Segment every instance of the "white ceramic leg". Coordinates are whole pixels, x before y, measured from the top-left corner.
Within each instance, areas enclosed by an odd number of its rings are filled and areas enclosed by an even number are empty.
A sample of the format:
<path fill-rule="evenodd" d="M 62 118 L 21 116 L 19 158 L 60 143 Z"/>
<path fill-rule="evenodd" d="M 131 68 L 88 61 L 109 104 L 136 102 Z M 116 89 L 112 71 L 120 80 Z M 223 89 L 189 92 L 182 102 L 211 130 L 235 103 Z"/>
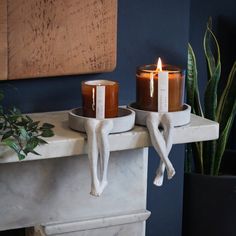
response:
<path fill-rule="evenodd" d="M 107 179 L 108 164 L 109 160 L 110 152 L 110 148 L 109 143 L 108 136 L 111 131 L 113 127 L 113 121 L 111 120 L 101 120 L 99 124 L 96 131 L 100 158 L 101 162 L 100 160 L 101 167 L 100 168 L 101 171 L 100 194 L 102 193 L 108 182 Z"/>
<path fill-rule="evenodd" d="M 152 143 L 155 149 L 159 155 L 161 159 L 160 164 L 158 168 L 156 173 L 156 177 L 154 181 L 154 185 L 161 186 L 163 182 L 164 171 L 166 166 L 166 168 L 168 177 L 170 179 L 174 176 L 175 172 L 174 168 L 168 157 L 168 155 L 171 149 L 172 145 L 172 132 L 173 128 L 171 115 L 166 113 L 162 114 L 160 114 L 150 113 L 147 117 L 146 122 L 147 128 L 148 128 Z M 163 126 L 163 131 L 159 130 L 159 126 Z"/>
<path fill-rule="evenodd" d="M 158 186 L 162 186 L 163 182 L 165 169 L 165 165 L 163 161 L 161 160 L 163 159 L 161 159 L 158 167 L 156 171 L 156 176 L 153 182 L 154 184 L 154 185 Z"/>
<path fill-rule="evenodd" d="M 104 120 L 88 119 L 85 123 L 85 129 L 87 134 L 88 144 L 88 154 L 91 176 L 91 195 L 100 196 L 107 184 L 107 174 L 110 151 L 108 136 L 111 131 L 113 127 L 113 120 Z M 100 179 L 98 176 L 98 163 L 100 167 Z M 98 162 L 98 158 L 101 160 Z"/>
<path fill-rule="evenodd" d="M 96 133 L 96 129 L 99 123 L 99 121 L 95 119 L 89 119 L 87 120 L 86 120 L 84 125 L 87 135 L 88 147 L 88 151 L 89 165 L 91 176 L 91 190 L 90 194 L 95 196 L 99 196 L 99 182 L 97 170 L 98 162 L 98 149 Z"/>

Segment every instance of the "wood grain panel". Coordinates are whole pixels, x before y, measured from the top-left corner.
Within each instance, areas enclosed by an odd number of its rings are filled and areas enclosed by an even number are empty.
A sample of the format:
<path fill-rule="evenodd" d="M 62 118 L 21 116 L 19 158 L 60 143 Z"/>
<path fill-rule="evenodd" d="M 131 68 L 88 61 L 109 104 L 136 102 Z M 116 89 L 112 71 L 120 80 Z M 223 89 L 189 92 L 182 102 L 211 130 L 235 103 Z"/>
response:
<path fill-rule="evenodd" d="M 7 78 L 7 64 L 8 60 L 7 53 L 7 0 L 0 0 L 0 80 L 6 80 Z"/>
<path fill-rule="evenodd" d="M 8 0 L 8 36 L 9 70 L 8 79 L 15 79 L 50 76 L 104 72 L 114 70 L 116 63 L 117 4 L 117 0 L 34 0 Z"/>

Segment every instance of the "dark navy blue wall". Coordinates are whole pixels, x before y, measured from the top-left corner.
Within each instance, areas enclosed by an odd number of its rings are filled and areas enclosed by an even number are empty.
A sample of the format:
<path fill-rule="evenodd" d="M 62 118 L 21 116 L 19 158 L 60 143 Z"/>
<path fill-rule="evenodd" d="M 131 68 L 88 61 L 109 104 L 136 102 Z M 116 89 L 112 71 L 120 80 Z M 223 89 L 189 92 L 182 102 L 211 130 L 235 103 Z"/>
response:
<path fill-rule="evenodd" d="M 203 94 L 205 86 L 207 80 L 206 76 L 207 74 L 203 48 L 203 39 L 207 21 L 209 16 L 212 16 L 213 20 L 213 30 L 218 40 L 220 46 L 221 52 L 222 71 L 222 75 L 223 83 L 221 83 L 220 88 L 223 88 L 225 85 L 225 81 L 236 58 L 236 0 L 230 0 L 221 1 L 209 0 L 205 1 L 203 0 L 191 0 L 190 21 L 190 41 L 194 49 L 197 59 L 198 64 L 199 84 L 201 88 L 201 94 Z M 236 122 L 234 122 L 234 125 L 230 140 L 227 146 L 232 149 L 236 149 L 236 143 L 234 135 L 236 132 Z"/>
<path fill-rule="evenodd" d="M 154 62 L 158 56 L 162 57 L 163 61 L 169 64 L 179 65 L 184 68 L 186 67 L 188 34 L 189 24 L 189 0 L 181 0 L 177 1 L 171 0 L 138 0 L 134 1 L 120 0 L 118 2 L 119 9 L 118 18 L 118 51 L 117 66 L 114 72 L 101 74 L 78 76 L 74 76 L 5 82 L 0 82 L 0 86 L 5 92 L 6 96 L 5 105 L 16 105 L 25 112 L 36 112 L 68 109 L 79 106 L 81 103 L 80 84 L 82 80 L 102 78 L 118 80 L 120 84 L 120 104 L 127 104 L 135 100 L 135 70 L 137 65 L 146 64 Z M 160 188 L 155 187 L 152 183 L 157 165 L 159 159 L 151 148 L 149 159 L 148 200 L 148 208 L 152 213 L 147 223 L 147 236 L 177 236 L 181 235 L 182 206 L 183 170 L 184 151 L 183 146 L 179 145 L 173 148 L 171 158 L 176 168 L 177 173 L 173 181 L 165 180 L 164 186 Z"/>

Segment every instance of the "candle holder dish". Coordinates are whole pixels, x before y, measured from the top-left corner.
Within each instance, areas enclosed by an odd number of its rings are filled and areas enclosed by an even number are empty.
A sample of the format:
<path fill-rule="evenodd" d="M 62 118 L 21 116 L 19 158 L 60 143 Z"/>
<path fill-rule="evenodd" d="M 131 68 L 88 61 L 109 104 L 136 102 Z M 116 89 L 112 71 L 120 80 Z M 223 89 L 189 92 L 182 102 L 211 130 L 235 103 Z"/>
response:
<path fill-rule="evenodd" d="M 146 126 L 146 120 L 147 116 L 151 113 L 156 114 L 171 114 L 171 115 L 173 119 L 173 126 L 176 127 L 186 125 L 191 122 L 190 121 L 191 108 L 188 104 L 184 104 L 182 110 L 178 111 L 163 113 L 153 112 L 155 111 L 149 111 L 138 109 L 136 103 L 132 103 L 127 107 L 132 110 L 136 113 L 135 122 L 135 124 L 139 125 Z"/>
<path fill-rule="evenodd" d="M 118 133 L 125 132 L 133 128 L 134 127 L 135 119 L 135 113 L 132 109 L 119 107 L 118 110 L 118 116 L 113 118 L 106 118 L 103 120 L 112 120 L 113 122 L 113 128 L 110 133 Z M 86 132 L 84 125 L 85 121 L 92 119 L 93 120 L 97 120 L 99 119 L 88 117 L 84 117 L 83 114 L 83 109 L 81 108 L 74 108 L 76 109 L 72 109 L 69 113 L 69 125 L 71 129 L 81 132 Z"/>
<path fill-rule="evenodd" d="M 104 190 L 107 184 L 107 172 L 110 153 L 110 149 L 109 144 L 108 135 L 112 133 L 118 133 L 125 132 L 132 129 L 135 123 L 135 112 L 130 109 L 118 107 L 118 117 L 113 118 L 101 119 L 92 118 L 83 116 L 83 108 L 76 108 L 70 111 L 68 115 L 69 127 L 74 130 L 87 133 L 88 149 L 89 166 L 91 174 L 91 195 L 96 196 L 100 196 Z M 98 174 L 98 168 L 101 171 Z"/>
<path fill-rule="evenodd" d="M 156 172 L 156 176 L 153 183 L 157 186 L 161 186 L 163 183 L 165 168 L 167 172 L 168 179 L 171 179 L 175 174 L 175 170 L 173 166 L 168 157 L 172 147 L 173 142 L 172 141 L 172 135 L 174 127 L 186 125 L 190 122 L 190 117 L 191 107 L 185 103 L 183 106 L 183 110 L 174 112 L 158 113 L 159 112 L 147 111 L 138 109 L 136 104 L 132 103 L 127 107 L 133 110 L 136 114 L 135 122 L 137 125 L 141 125 L 146 126 L 149 132 L 150 138 L 153 145 L 160 158 L 160 162 Z"/>

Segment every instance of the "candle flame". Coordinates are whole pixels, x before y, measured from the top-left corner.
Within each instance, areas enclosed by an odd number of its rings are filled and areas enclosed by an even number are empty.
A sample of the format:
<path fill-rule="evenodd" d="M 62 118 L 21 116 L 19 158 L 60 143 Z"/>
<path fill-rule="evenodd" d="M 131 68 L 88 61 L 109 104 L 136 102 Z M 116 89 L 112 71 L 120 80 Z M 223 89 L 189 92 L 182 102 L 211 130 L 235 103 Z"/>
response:
<path fill-rule="evenodd" d="M 157 65 L 157 69 L 155 70 L 159 71 L 162 71 L 162 62 L 160 56 L 158 59 Z"/>

